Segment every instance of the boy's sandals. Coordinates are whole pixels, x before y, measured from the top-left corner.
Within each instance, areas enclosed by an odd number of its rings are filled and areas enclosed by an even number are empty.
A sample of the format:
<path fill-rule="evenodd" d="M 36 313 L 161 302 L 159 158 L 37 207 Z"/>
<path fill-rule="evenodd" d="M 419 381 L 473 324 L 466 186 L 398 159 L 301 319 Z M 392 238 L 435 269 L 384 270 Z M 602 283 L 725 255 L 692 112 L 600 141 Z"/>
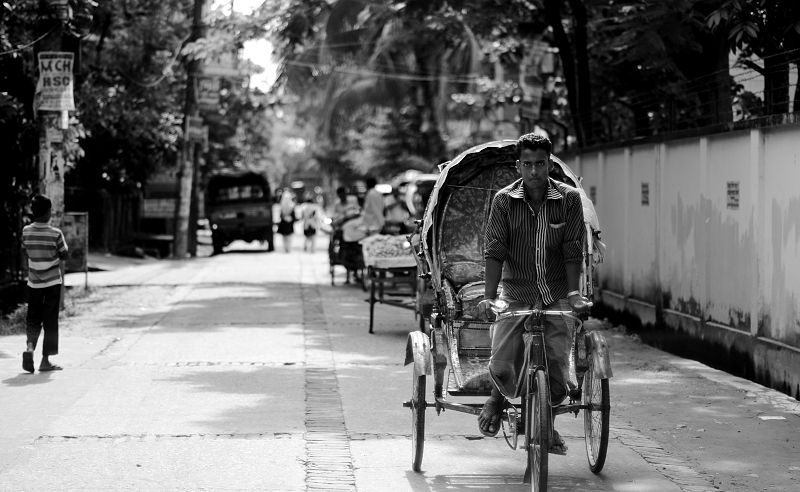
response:
<path fill-rule="evenodd" d="M 40 366 L 39 370 L 40 372 L 59 371 L 64 369 L 62 367 L 55 364 L 49 364 L 44 366 Z"/>
<path fill-rule="evenodd" d="M 478 417 L 480 431 L 484 436 L 493 437 L 497 435 L 500 429 L 500 422 L 502 411 L 502 406 L 503 402 L 502 398 L 492 398 L 490 397 L 483 406 L 480 414 Z"/>
<path fill-rule="evenodd" d="M 565 456 L 567 453 L 567 446 L 565 442 L 558 432 L 554 428 L 551 442 L 550 447 L 548 451 L 551 454 L 553 454 Z"/>
<path fill-rule="evenodd" d="M 22 355 L 22 366 L 23 370 L 33 374 L 34 370 L 33 352 L 25 351 Z"/>

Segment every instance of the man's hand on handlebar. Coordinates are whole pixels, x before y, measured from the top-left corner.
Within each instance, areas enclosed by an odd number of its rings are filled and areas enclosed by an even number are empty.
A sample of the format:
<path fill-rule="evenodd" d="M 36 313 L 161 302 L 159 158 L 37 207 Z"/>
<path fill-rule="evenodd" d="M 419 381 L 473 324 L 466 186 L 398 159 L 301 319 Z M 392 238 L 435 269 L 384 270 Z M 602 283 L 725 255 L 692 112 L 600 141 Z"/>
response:
<path fill-rule="evenodd" d="M 495 316 L 492 310 L 492 303 L 496 300 L 492 299 L 482 299 L 476 307 L 476 312 L 478 319 L 485 320 L 493 320 Z"/>
<path fill-rule="evenodd" d="M 587 298 L 581 295 L 577 294 L 573 294 L 567 299 L 574 312 L 578 314 L 588 314 L 590 310 L 593 305 Z"/>

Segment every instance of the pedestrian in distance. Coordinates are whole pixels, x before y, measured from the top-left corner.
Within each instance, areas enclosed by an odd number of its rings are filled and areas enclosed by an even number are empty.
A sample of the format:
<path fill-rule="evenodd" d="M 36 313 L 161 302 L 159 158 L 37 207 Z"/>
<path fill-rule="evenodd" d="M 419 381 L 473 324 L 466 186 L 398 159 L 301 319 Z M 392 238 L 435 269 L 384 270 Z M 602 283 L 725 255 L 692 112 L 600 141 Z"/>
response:
<path fill-rule="evenodd" d="M 376 189 L 377 181 L 375 178 L 370 176 L 365 179 L 367 190 L 362 211 L 363 225 L 365 226 L 367 235 L 378 233 L 383 227 L 385 223 L 385 207 L 384 198 L 381 192 Z"/>
<path fill-rule="evenodd" d="M 31 206 L 34 222 L 24 227 L 22 233 L 22 250 L 27 257 L 28 269 L 28 306 L 26 323 L 27 347 L 22 356 L 22 367 L 26 372 L 34 373 L 34 354 L 40 334 L 43 330 L 42 356 L 39 372 L 62 370 L 62 367 L 52 363 L 49 358 L 59 353 L 59 313 L 67 247 L 62 231 L 50 225 L 52 203 L 50 199 L 42 195 L 32 197 Z"/>
<path fill-rule="evenodd" d="M 304 251 L 312 253 L 315 251 L 315 242 L 317 230 L 319 229 L 322 210 L 312 194 L 308 191 L 304 198 L 304 202 L 300 208 L 300 218 L 302 222 L 304 238 Z"/>
<path fill-rule="evenodd" d="M 333 222 L 332 224 L 334 228 L 340 227 L 345 221 L 359 215 L 361 211 L 357 201 L 357 197 L 350 195 L 348 195 L 347 190 L 344 186 L 337 187 L 336 193 L 338 201 L 334 202 L 332 216 Z"/>
<path fill-rule="evenodd" d="M 485 234 L 485 296 L 476 308 L 483 319 L 491 315 L 491 302 L 495 300 L 502 281 L 501 299 L 509 303 L 509 310 L 540 309 L 573 311 L 579 313 L 587 312 L 590 305 L 578 288 L 585 241 L 585 230 L 581 198 L 578 190 L 550 178 L 552 144 L 547 137 L 530 133 L 518 138 L 516 168 L 521 178 L 497 192 L 493 198 Z M 524 358 L 523 336 L 525 317 L 512 317 L 495 322 L 492 327 L 491 352 L 489 371 L 494 387 L 478 418 L 480 431 L 487 436 L 496 435 L 500 427 L 503 396 L 512 397 L 522 391 L 517 386 Z M 565 318 L 558 320 L 547 318 L 544 331 L 551 403 L 557 405 L 568 396 L 572 322 Z M 549 453 L 566 454 L 566 444 L 555 429 Z"/>
<path fill-rule="evenodd" d="M 297 219 L 295 209 L 296 204 L 290 189 L 285 188 L 281 196 L 279 210 L 280 216 L 277 231 L 283 238 L 283 242 L 284 252 L 289 253 L 291 250 L 291 240 L 294 233 L 294 225 Z"/>

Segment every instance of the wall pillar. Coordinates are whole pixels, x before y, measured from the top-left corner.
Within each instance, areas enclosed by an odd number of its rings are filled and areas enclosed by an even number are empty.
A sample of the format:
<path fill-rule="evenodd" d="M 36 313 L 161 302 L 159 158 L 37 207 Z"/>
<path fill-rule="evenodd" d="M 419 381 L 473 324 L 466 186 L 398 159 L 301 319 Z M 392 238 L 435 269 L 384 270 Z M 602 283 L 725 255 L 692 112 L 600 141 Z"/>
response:
<path fill-rule="evenodd" d="M 698 206 L 701 213 L 702 223 L 697 223 L 694 230 L 696 235 L 701 235 L 696 240 L 701 249 L 696 252 L 696 261 L 703 263 L 697 265 L 697 273 L 700 277 L 698 283 L 698 288 L 702 295 L 702 302 L 699 298 L 701 323 L 706 321 L 706 313 L 710 299 L 711 284 L 708 280 L 711 276 L 711 264 L 709 260 L 711 252 L 710 236 L 706 227 L 710 220 L 710 199 L 708 179 L 709 168 L 708 155 L 708 137 L 700 137 L 698 151 L 698 171 L 700 183 L 700 193 Z M 703 203 L 707 201 L 709 202 L 708 208 Z"/>
<path fill-rule="evenodd" d="M 633 194 L 632 185 L 632 147 L 625 147 L 624 152 L 624 176 L 625 182 L 623 188 L 625 190 L 623 199 L 624 203 L 624 223 L 623 262 L 623 294 L 626 298 L 631 295 L 632 289 L 632 271 L 630 263 L 630 248 L 632 232 L 630 225 L 630 215 L 633 200 L 631 198 Z"/>
<path fill-rule="evenodd" d="M 661 229 L 670 222 L 662 216 L 662 208 L 664 200 L 664 170 L 667 157 L 667 147 L 666 143 L 655 144 L 654 154 L 655 158 L 654 180 L 652 193 L 653 199 L 654 215 L 655 225 L 654 236 L 655 240 L 654 253 L 656 273 L 656 294 L 657 298 L 653 301 L 656 307 L 656 319 L 660 318 L 663 308 L 663 289 L 664 281 L 661 268 L 662 264 L 662 238 L 666 236 Z"/>
<path fill-rule="evenodd" d="M 764 177 L 765 168 L 764 155 L 763 132 L 759 129 L 751 129 L 750 134 L 750 176 L 747 190 L 751 194 L 753 207 L 752 214 L 754 225 L 756 254 L 750 265 L 753 282 L 750 310 L 750 334 L 754 337 L 758 336 L 760 318 L 764 303 L 765 281 L 765 276 L 763 271 L 766 266 L 764 250 L 766 244 L 765 233 L 766 208 L 764 203 L 766 199 Z"/>

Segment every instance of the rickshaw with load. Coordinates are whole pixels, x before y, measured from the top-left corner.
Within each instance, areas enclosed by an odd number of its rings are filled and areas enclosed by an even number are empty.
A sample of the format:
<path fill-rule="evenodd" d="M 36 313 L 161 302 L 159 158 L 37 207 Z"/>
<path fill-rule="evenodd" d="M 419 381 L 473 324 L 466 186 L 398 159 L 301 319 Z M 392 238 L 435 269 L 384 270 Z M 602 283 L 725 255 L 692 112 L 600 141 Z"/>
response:
<path fill-rule="evenodd" d="M 491 349 L 490 329 L 492 322 L 477 318 L 476 308 L 484 293 L 484 234 L 493 196 L 498 191 L 520 178 L 515 168 L 517 148 L 515 139 L 484 143 L 469 149 L 439 167 L 441 171 L 427 205 L 423 219 L 417 223 L 416 255 L 421 282 L 417 294 L 418 314 L 429 313 L 418 331 L 411 332 L 408 337 L 405 362 L 413 367 L 411 399 L 403 403 L 412 412 L 412 470 L 420 472 L 423 457 L 426 410 L 430 407 L 439 415 L 444 409 L 479 415 L 482 404 L 454 402 L 457 397 L 489 396 L 493 385 L 488 368 Z M 525 316 L 525 356 L 528 362 L 520 401 L 507 399 L 501 419 L 501 430 L 511 449 L 524 449 L 528 458 L 524 480 L 531 483 L 532 490 L 546 490 L 549 443 L 552 435 L 552 415 L 583 412 L 586 451 L 590 469 L 598 474 L 604 466 L 608 443 L 610 406 L 609 379 L 612 375 L 608 346 L 602 333 L 590 329 L 570 312 L 535 310 L 509 312 L 499 300 L 492 308 L 497 316 Z M 572 316 L 575 322 L 570 360 L 571 385 L 568 404 L 550 405 L 542 323 L 545 316 Z M 601 261 L 604 247 L 599 238 L 600 230 L 593 205 L 581 188 L 580 178 L 563 162 L 551 155 L 554 166 L 549 177 L 578 189 L 581 194 L 586 232 L 581 283 L 581 293 L 591 300 L 594 268 Z M 429 390 L 429 378 L 434 386 Z"/>

